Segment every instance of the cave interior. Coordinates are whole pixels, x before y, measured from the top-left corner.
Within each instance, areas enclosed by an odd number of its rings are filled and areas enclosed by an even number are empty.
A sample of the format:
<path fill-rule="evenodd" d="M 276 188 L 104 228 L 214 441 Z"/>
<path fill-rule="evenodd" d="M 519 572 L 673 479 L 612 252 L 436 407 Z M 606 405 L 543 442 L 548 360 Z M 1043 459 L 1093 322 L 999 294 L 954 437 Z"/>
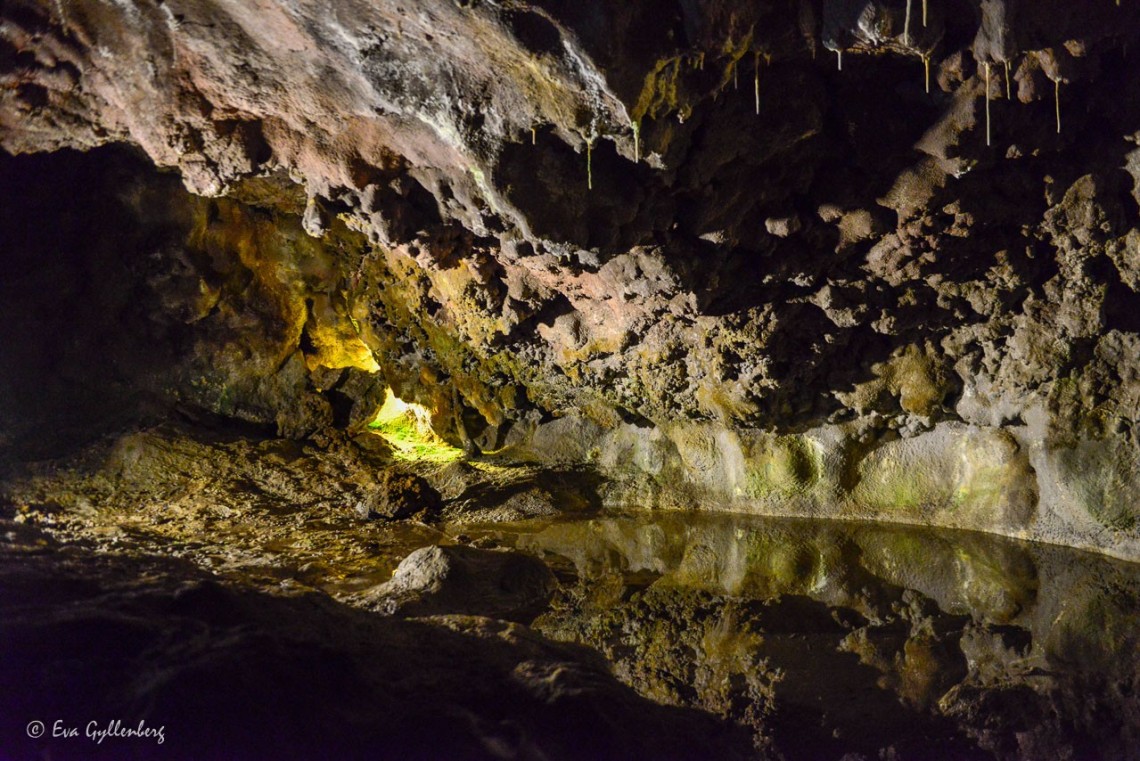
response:
<path fill-rule="evenodd" d="M 0 8 L 0 735 L 2 759 L 770 759 L 774 761 L 1140 759 L 1140 5 L 1132 0 L 460 0 L 224 2 L 220 0 L 7 0 Z"/>

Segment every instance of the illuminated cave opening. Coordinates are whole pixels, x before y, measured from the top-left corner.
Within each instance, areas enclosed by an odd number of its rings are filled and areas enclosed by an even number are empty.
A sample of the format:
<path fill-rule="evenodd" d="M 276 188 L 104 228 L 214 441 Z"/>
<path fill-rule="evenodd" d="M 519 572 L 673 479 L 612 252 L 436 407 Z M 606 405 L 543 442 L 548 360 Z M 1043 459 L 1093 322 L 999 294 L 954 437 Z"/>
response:
<path fill-rule="evenodd" d="M 435 433 L 431 425 L 431 412 L 423 405 L 402 400 L 388 388 L 384 402 L 368 425 L 369 430 L 383 438 L 391 445 L 394 459 L 406 461 L 446 463 L 460 459 L 463 454 L 462 450 L 452 446 Z"/>
<path fill-rule="evenodd" d="M 0 14 L 0 759 L 493 759 L 734 761 L 1140 759 L 1140 86 L 1140 2 L 930 2 L 887 0 L 548 2 L 254 3 L 13 0 Z"/>

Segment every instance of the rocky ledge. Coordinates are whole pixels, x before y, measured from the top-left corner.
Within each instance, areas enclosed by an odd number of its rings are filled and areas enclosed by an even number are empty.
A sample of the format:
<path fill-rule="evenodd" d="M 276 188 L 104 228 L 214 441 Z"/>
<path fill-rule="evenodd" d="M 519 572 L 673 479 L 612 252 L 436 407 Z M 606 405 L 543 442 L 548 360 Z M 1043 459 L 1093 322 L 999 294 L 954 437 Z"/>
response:
<path fill-rule="evenodd" d="M 544 461 L 594 463 L 612 479 L 609 502 L 854 517 L 979 528 L 1139 558 L 1140 260 L 1140 77 L 1140 10 L 1134 3 L 988 0 L 807 0 L 591 3 L 461 1 L 232 3 L 192 0 L 121 3 L 11 1 L 0 17 L 0 145 L 12 155 L 78 148 L 88 156 L 4 157 L 5 313 L 8 334 L 38 339 L 3 344 L 0 420 L 8 459 L 56 455 L 75 438 L 131 416 L 218 415 L 290 437 L 330 442 L 363 429 L 388 392 L 425 408 L 436 433 L 470 453 L 503 449 Z M 133 144 L 156 166 L 177 170 L 178 181 L 110 143 Z"/>

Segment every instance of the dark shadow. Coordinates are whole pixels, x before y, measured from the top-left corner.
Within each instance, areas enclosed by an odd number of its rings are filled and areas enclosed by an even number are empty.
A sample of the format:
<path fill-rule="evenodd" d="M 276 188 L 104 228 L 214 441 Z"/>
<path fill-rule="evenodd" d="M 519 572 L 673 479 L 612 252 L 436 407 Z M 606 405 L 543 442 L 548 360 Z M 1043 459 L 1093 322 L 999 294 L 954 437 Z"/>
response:
<path fill-rule="evenodd" d="M 102 555 L 49 543 L 35 550 L 36 536 L 26 532 L 0 546 L 0 741 L 8 759 L 199 759 L 206 758 L 291 759 L 333 758 L 492 759 L 507 749 L 549 759 L 625 759 L 644 754 L 670 759 L 751 757 L 744 734 L 697 711 L 655 705 L 616 681 L 594 654 L 577 646 L 556 644 L 516 626 L 487 619 L 458 619 L 449 625 L 381 616 L 346 607 L 319 593 L 267 594 L 234 584 L 180 561 L 150 556 Z M 117 718 L 123 727 L 161 729 L 164 737 L 108 737 L 100 745 L 85 736 L 89 721 L 102 728 Z M 79 737 L 51 737 L 54 723 L 78 728 Z M 45 722 L 47 734 L 33 740 L 26 729 L 33 720 Z"/>
<path fill-rule="evenodd" d="M 524 143 L 506 145 L 492 179 L 508 201 L 525 216 L 534 235 L 598 251 L 607 256 L 623 252 L 643 239 L 651 231 L 639 212 L 656 185 L 652 171 L 643 164 L 636 164 L 618 155 L 611 140 L 597 139 L 590 154 L 584 149 L 578 153 L 547 129 L 538 129 L 537 144 Z"/>
<path fill-rule="evenodd" d="M 508 13 L 508 21 L 515 36 L 528 50 L 539 55 L 557 52 L 561 45 L 561 34 L 556 26 L 548 19 L 539 13 L 532 11 L 517 11 Z"/>
<path fill-rule="evenodd" d="M 0 268 L 0 320 L 6 325 L 0 348 L 0 444 L 14 444 L 24 458 L 54 456 L 101 435 L 105 430 L 156 412 L 157 398 L 140 391 L 135 380 L 147 373 L 160 373 L 174 363 L 186 337 L 173 314 L 165 327 L 147 320 L 147 306 L 154 306 L 145 284 L 146 278 L 163 275 L 148 271 L 148 258 L 185 242 L 190 223 L 188 210 L 175 201 L 149 206 L 147 225 L 141 225 L 131 204 L 138 201 L 138 178 L 145 175 L 155 198 L 181 199 L 186 196 L 176 175 L 157 173 L 137 152 L 114 146 L 84 154 L 67 151 L 52 154 L 12 157 L 0 152 Z"/>

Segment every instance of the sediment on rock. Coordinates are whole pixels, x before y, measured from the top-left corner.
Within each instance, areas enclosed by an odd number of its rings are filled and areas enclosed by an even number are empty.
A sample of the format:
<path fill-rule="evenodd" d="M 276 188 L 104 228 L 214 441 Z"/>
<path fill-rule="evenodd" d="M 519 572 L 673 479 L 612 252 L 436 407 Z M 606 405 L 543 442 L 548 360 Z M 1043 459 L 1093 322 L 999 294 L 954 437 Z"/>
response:
<path fill-rule="evenodd" d="M 328 442 L 360 434 L 389 393 L 424 410 L 422 419 L 444 444 L 471 455 L 508 448 L 550 461 L 595 462 L 627 484 L 624 501 L 690 491 L 709 506 L 951 524 L 1138 556 L 1137 77 L 1135 8 L 1095 2 L 931 4 L 921 23 L 900 2 L 223 7 L 214 3 L 11 5 L 1 25 L 0 143 L 10 154 L 82 149 L 85 155 L 5 156 L 6 320 L 16 335 L 46 336 L 3 346 L 6 457 L 51 456 L 122 421 L 205 414 L 250 423 L 259 433 Z M 178 173 L 159 175 L 111 142 L 136 145 L 149 161 Z"/>
<path fill-rule="evenodd" d="M 1138 628 L 1140 513 L 1140 4 L 1127 0 L 741 0 L 289 2 L 6 0 L 0 11 L 0 724 L 16 758 L 121 757 L 122 746 L 67 746 L 28 734 L 32 717 L 114 713 L 166 718 L 179 758 L 219 757 L 628 758 L 1132 758 L 1140 745 Z"/>

